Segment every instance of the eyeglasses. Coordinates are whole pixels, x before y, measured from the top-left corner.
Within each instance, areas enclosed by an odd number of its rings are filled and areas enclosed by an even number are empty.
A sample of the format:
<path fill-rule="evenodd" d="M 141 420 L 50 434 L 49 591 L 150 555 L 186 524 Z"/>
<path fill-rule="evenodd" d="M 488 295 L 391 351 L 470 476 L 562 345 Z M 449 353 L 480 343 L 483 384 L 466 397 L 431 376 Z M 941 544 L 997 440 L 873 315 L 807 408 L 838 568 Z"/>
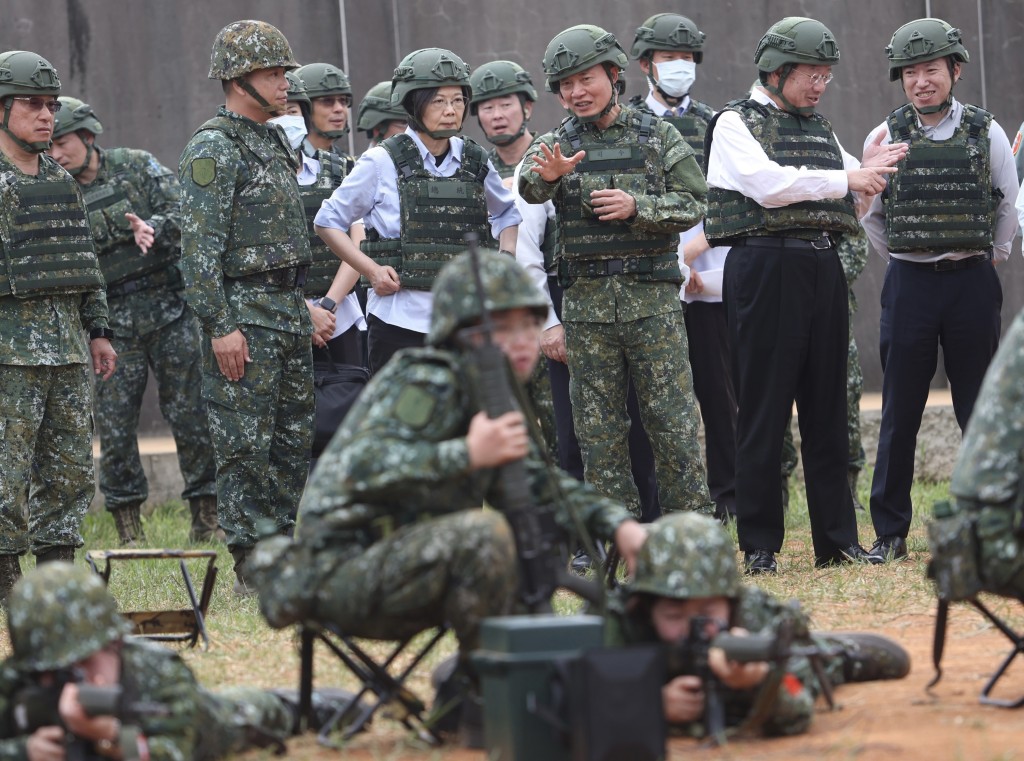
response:
<path fill-rule="evenodd" d="M 436 97 L 430 101 L 428 105 L 432 109 L 439 111 L 447 111 L 449 108 L 456 111 L 464 110 L 467 104 L 467 99 L 463 96 L 458 96 L 449 100 L 442 97 Z"/>
<path fill-rule="evenodd" d="M 833 75 L 831 72 L 827 74 L 811 74 L 798 70 L 794 70 L 794 72 L 808 78 L 808 79 L 813 86 L 824 85 L 828 85 L 833 79 Z"/>
<path fill-rule="evenodd" d="M 330 109 L 334 108 L 339 104 L 347 107 L 351 105 L 351 97 L 343 95 L 344 96 L 326 96 L 318 97 L 313 99 L 314 102 L 321 103 Z"/>
<path fill-rule="evenodd" d="M 58 99 L 47 99 L 37 96 L 11 96 L 12 100 L 20 101 L 26 104 L 31 111 L 37 112 L 45 108 L 53 115 L 62 109 L 62 105 Z"/>

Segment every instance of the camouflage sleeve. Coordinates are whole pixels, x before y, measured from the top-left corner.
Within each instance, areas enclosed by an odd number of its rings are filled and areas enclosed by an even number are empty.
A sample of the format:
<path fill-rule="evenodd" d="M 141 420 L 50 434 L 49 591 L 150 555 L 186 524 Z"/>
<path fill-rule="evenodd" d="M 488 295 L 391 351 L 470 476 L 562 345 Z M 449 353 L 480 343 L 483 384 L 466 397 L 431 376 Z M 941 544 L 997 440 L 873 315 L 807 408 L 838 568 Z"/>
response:
<path fill-rule="evenodd" d="M 519 194 L 527 203 L 538 204 L 543 203 L 554 198 L 558 190 L 560 181 L 549 183 L 530 168 L 534 165 L 533 157 L 543 154 L 540 147 L 542 143 L 552 149 L 555 144 L 555 135 L 552 131 L 536 138 L 528 149 L 524 157 L 518 183 Z"/>
<path fill-rule="evenodd" d="M 231 221 L 231 213 L 241 158 L 227 137 L 212 129 L 195 136 L 183 153 L 180 164 L 182 269 L 186 288 L 186 299 L 198 317 L 205 333 L 213 337 L 223 337 L 238 328 L 230 312 L 224 289 L 222 263 Z"/>
<path fill-rule="evenodd" d="M 534 494 L 553 494 L 556 507 L 555 517 L 561 527 L 572 535 L 578 533 L 573 515 L 586 526 L 587 530 L 594 538 L 606 541 L 613 541 L 615 531 L 622 523 L 632 517 L 623 505 L 602 495 L 589 485 L 578 481 L 567 473 L 543 462 L 534 446 L 534 455 L 527 459 L 527 467 L 534 482 Z"/>
<path fill-rule="evenodd" d="M 181 244 L 181 224 L 180 189 L 177 177 L 166 167 L 159 163 L 155 157 L 144 151 L 138 151 L 138 170 L 151 213 L 146 221 L 154 230 L 155 246 L 164 249 L 178 249 Z"/>
<path fill-rule="evenodd" d="M 694 153 L 675 127 L 665 121 L 659 121 L 659 136 L 664 147 L 662 154 L 666 186 L 666 193 L 659 195 L 643 195 L 635 197 L 637 212 L 632 227 L 651 232 L 683 232 L 701 221 L 706 213 L 706 197 L 708 189 L 705 179 L 696 161 Z"/>
<path fill-rule="evenodd" d="M 843 236 L 837 250 L 848 286 L 852 288 L 853 284 L 860 275 L 866 265 L 868 254 L 868 245 L 866 233 L 863 228 L 858 226 L 857 234 Z"/>
<path fill-rule="evenodd" d="M 13 702 L 21 683 L 16 670 L 5 662 L 0 667 L 0 761 L 25 761 L 29 758 L 27 750 L 27 736 L 18 736 L 13 720 Z"/>
<path fill-rule="evenodd" d="M 97 290 L 83 293 L 80 300 L 79 313 L 83 328 L 88 332 L 97 328 L 108 328 L 108 309 L 105 290 Z"/>
<path fill-rule="evenodd" d="M 151 761 L 189 761 L 196 755 L 198 730 L 202 717 L 200 709 L 201 693 L 193 673 L 177 653 L 152 643 L 129 639 L 123 648 L 122 681 L 126 686 L 126 693 L 131 689 L 140 703 L 158 707 L 158 711 L 145 713 L 133 721 L 147 742 Z"/>

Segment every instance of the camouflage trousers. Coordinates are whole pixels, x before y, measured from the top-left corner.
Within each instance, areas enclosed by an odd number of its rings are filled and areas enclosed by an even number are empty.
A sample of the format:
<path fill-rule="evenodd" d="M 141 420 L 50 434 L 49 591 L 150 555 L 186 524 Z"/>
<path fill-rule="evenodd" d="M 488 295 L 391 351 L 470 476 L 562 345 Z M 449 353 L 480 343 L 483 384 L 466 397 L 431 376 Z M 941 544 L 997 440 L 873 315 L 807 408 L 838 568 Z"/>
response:
<path fill-rule="evenodd" d="M 81 547 L 83 542 L 80 532 L 81 522 L 94 494 L 95 484 L 92 451 L 92 396 L 87 367 L 84 363 L 58 366 L 34 366 L 0 365 L 0 554 L 42 553 L 54 547 Z"/>
<path fill-rule="evenodd" d="M 553 396 L 547 361 L 542 356 L 529 380 L 525 383 L 525 390 L 531 406 L 536 416 L 545 447 L 553 463 L 559 462 L 558 443 Z"/>
<path fill-rule="evenodd" d="M 252 362 L 246 364 L 243 378 L 237 382 L 228 381 L 219 370 L 208 338 L 203 342 L 204 361 L 203 394 L 208 404 L 209 428 L 215 452 L 219 523 L 226 533 L 228 547 L 249 548 L 255 544 L 262 530 L 261 524 L 285 530 L 292 526 L 305 483 L 312 439 L 314 401 L 310 336 L 288 333 L 246 324 L 242 328 Z"/>
<path fill-rule="evenodd" d="M 281 699 L 266 690 L 249 687 L 235 687 L 215 692 L 201 690 L 204 721 L 197 727 L 199 735 L 196 745 L 196 761 L 214 761 L 254 748 L 254 729 L 283 741 L 292 734 L 295 717 Z"/>
<path fill-rule="evenodd" d="M 706 484 L 706 472 L 698 437 L 699 417 L 688 356 L 687 338 L 680 310 L 623 323 L 564 322 L 573 419 L 583 456 L 585 481 L 607 496 L 622 502 L 638 520 L 640 516 L 639 496 L 631 475 L 628 439 L 630 421 L 626 412 L 626 397 L 630 376 L 635 384 L 641 417 L 653 450 L 662 512 L 697 510 L 711 514 L 715 510 Z"/>
<path fill-rule="evenodd" d="M 206 405 L 202 398 L 201 348 L 196 322 L 190 311 L 186 310 L 176 320 L 144 336 L 113 339 L 112 343 L 118 355 L 118 368 L 108 381 L 97 380 L 95 410 L 97 429 L 101 443 L 99 484 L 108 510 L 115 510 L 125 505 L 143 502 L 148 498 L 147 480 L 141 464 L 137 434 L 139 417 L 150 368 L 156 377 L 160 410 L 170 426 L 175 440 L 179 465 L 184 481 L 183 500 L 216 494 L 214 454 L 207 423 Z"/>

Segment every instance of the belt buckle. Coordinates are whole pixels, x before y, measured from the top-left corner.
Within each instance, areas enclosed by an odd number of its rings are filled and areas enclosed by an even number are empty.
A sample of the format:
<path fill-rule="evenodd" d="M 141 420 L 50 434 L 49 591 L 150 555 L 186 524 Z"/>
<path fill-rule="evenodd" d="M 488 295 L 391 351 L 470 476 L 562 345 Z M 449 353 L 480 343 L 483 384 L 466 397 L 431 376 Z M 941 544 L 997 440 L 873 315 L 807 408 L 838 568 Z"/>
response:
<path fill-rule="evenodd" d="M 826 250 L 834 247 L 835 243 L 828 234 L 823 234 L 820 238 L 811 241 L 811 247 L 816 250 Z M 819 243 L 824 243 L 824 245 L 819 245 Z"/>
<path fill-rule="evenodd" d="M 615 275 L 624 274 L 623 259 L 615 259 L 606 261 L 605 270 L 607 275 Z"/>

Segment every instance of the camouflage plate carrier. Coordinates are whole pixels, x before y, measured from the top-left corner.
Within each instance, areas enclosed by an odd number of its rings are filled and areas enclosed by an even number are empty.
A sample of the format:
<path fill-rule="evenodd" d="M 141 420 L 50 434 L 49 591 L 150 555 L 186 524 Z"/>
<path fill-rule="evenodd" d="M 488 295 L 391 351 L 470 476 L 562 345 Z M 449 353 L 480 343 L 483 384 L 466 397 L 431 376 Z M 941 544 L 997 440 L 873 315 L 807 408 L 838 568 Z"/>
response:
<path fill-rule="evenodd" d="M 335 189 L 339 187 L 351 168 L 350 159 L 330 151 L 317 151 L 315 157 L 320 162 L 320 170 L 314 183 L 299 187 L 299 192 L 302 199 L 308 226 L 310 247 L 312 262 L 307 275 L 304 291 L 307 297 L 321 297 L 329 290 L 340 265 L 340 260 L 314 231 L 314 220 L 324 200 L 330 197 Z"/>

